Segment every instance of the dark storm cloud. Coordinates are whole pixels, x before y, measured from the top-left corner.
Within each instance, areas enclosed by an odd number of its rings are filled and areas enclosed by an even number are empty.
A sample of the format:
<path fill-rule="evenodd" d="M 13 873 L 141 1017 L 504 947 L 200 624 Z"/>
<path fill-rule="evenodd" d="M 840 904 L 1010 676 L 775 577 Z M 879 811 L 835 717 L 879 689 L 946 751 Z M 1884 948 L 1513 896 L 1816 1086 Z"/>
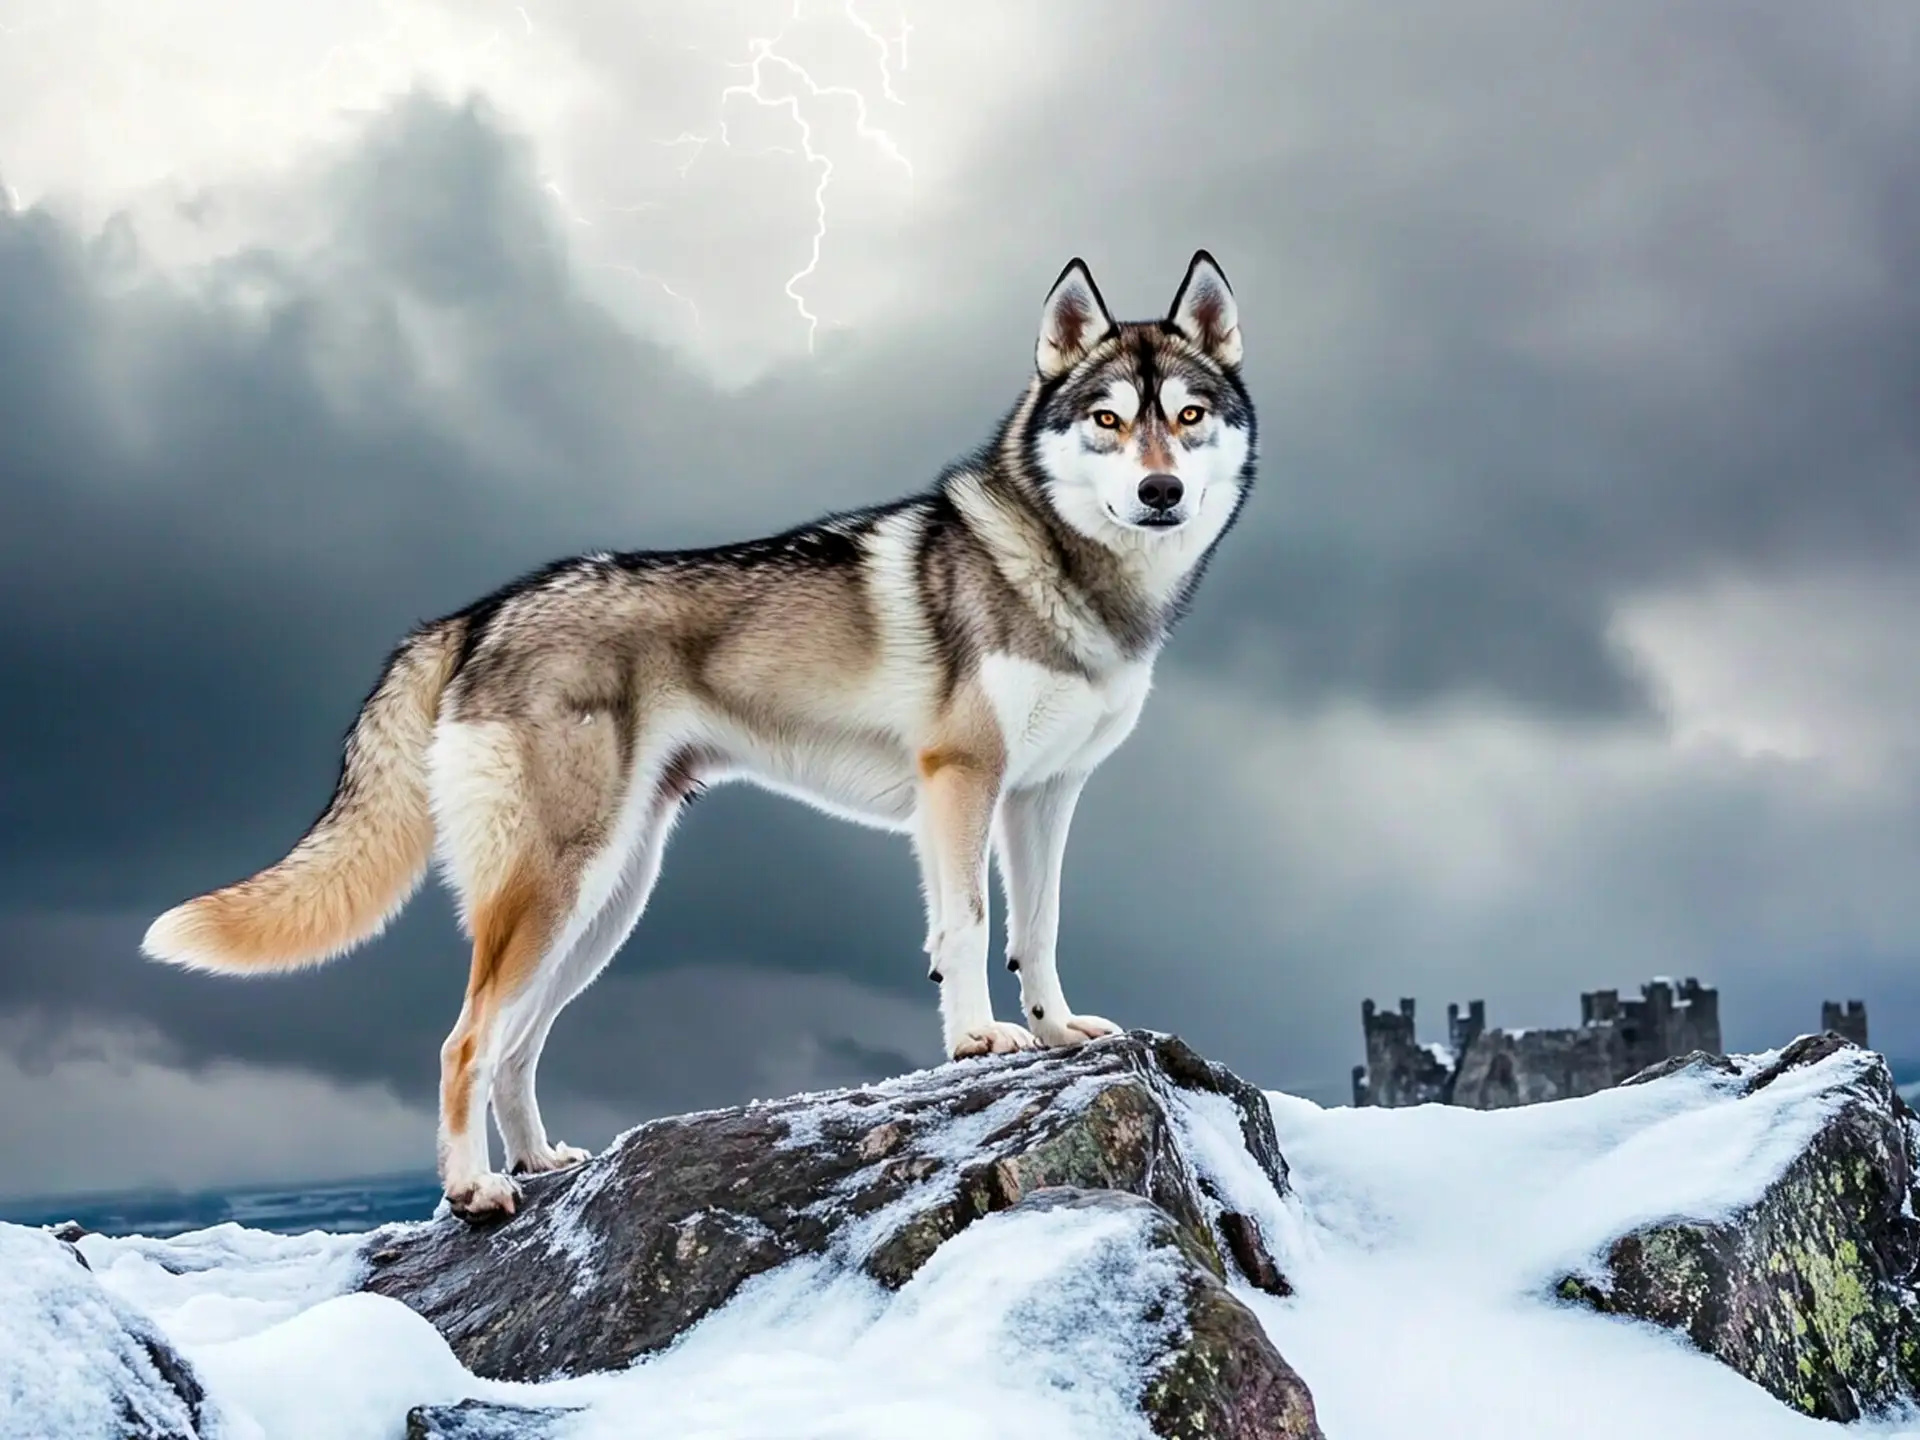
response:
<path fill-rule="evenodd" d="M 0 639 L 9 686 L 0 739 L 9 755 L 72 755 L 77 763 L 9 766 L 0 861 L 16 895 L 102 899 L 86 870 L 117 861 L 116 894 L 147 899 L 205 878 L 203 856 L 177 853 L 183 834 L 205 835 L 230 868 L 255 864 L 261 844 L 283 843 L 325 798 L 341 731 L 391 640 L 412 620 L 455 608 L 528 566 L 588 546 L 704 539 L 802 517 L 805 502 L 765 484 L 768 457 L 739 442 L 734 410 L 660 351 L 622 335 L 568 289 L 517 150 L 475 113 L 416 99 L 376 126 L 366 148 L 332 176 L 342 228 L 308 270 L 258 254 L 216 268 L 215 293 L 250 287 L 270 294 L 265 318 L 150 280 L 116 297 L 100 252 L 42 213 L 0 218 L 0 409 L 8 438 L 0 516 L 0 596 L 10 620 Z M 422 306 L 442 329 L 424 345 L 457 345 L 461 384 L 453 404 L 434 393 L 404 317 Z M 776 404 L 738 402 L 756 415 L 753 439 L 777 454 L 794 423 Z M 841 480 L 839 499 L 867 498 Z"/>
<path fill-rule="evenodd" d="M 1393 6 L 1339 15 L 1316 6 L 1246 6 L 1230 24 L 1175 7 L 1137 6 L 1073 37 L 1083 71 L 1126 77 L 1098 98 L 1068 88 L 1036 97 L 1020 120 L 1022 163 L 984 156 L 976 207 L 987 214 L 1031 199 L 1037 178 L 1072 178 L 1034 226 L 1040 240 L 1095 247 L 1095 271 L 1130 294 L 1154 279 L 1142 262 L 1191 240 L 1220 254 L 1241 296 L 1264 439 L 1263 491 L 1221 564 L 1179 661 L 1231 657 L 1286 696 L 1358 694 L 1397 705 L 1477 691 L 1567 715 L 1633 709 L 1640 687 L 1604 642 L 1606 612 L 1622 592 L 1715 563 L 1910 555 L 1920 534 L 1920 295 L 1910 283 L 1920 225 L 1920 149 L 1912 144 L 1919 22 L 1907 11 L 1768 5 Z M 1087 226 L 1087 194 L 1114 196 L 1109 223 Z"/>
<path fill-rule="evenodd" d="M 315 171 L 302 197 L 318 236 L 216 262 L 195 289 L 151 271 L 127 222 L 87 235 L 44 211 L 0 216 L 0 1010 L 146 1018 L 194 1065 L 219 1055 L 428 1093 L 466 963 L 444 900 L 422 902 L 370 956 L 268 985 L 236 985 L 147 966 L 132 948 L 148 914 L 277 857 L 326 799 L 340 734 L 394 636 L 545 559 L 585 548 L 713 541 L 914 489 L 984 432 L 1024 378 L 1040 293 L 1067 255 L 1085 253 L 1116 309 L 1141 316 L 1165 304 L 1194 245 L 1219 254 L 1240 295 L 1267 457 L 1260 489 L 1169 656 L 1161 691 L 1203 682 L 1268 707 L 1348 702 L 1400 712 L 1469 697 L 1555 720 L 1643 720 L 1649 697 L 1607 632 L 1618 599 L 1724 565 L 1854 564 L 1912 554 L 1920 505 L 1920 302 L 1910 282 L 1920 206 L 1912 19 L 1892 8 L 1604 6 L 1321 12 L 1277 5 L 1209 15 L 1156 6 L 1074 32 L 1056 82 L 1008 117 L 910 257 L 922 311 L 729 393 L 596 310 L 580 293 L 529 151 L 485 107 L 408 97 Z M 555 1084 L 631 1106 L 716 1103 L 749 1086 L 740 1042 L 713 1043 L 732 995 L 750 1031 L 792 975 L 855 981 L 871 1036 L 832 1032 L 785 1076 L 797 1084 L 922 1059 L 937 1027 L 922 975 L 915 875 L 904 845 L 754 794 L 720 793 L 692 809 L 647 918 L 608 982 L 565 1020 L 545 1072 Z M 1139 738 L 1097 785 L 1068 869 L 1069 987 L 1118 1019 L 1182 1026 L 1261 1076 L 1340 1075 L 1356 986 L 1412 984 L 1424 912 L 1387 893 L 1277 941 L 1249 929 L 1246 895 L 1264 879 L 1220 821 L 1177 813 L 1218 797 L 1182 770 L 1246 738 L 1210 733 L 1207 751 L 1153 708 Z M 1434 981 L 1572 993 L 1559 966 L 1528 967 L 1564 922 L 1550 893 L 1452 943 Z M 1738 796 L 1633 814 L 1685 813 L 1705 842 L 1654 847 L 1672 883 L 1740 831 Z M 1203 902 L 1133 892 L 1142 844 L 1192 857 Z M 704 966 L 789 972 L 694 994 L 679 976 Z M 1609 832 L 1573 861 L 1631 875 Z"/>
<path fill-rule="evenodd" d="M 91 243 L 43 212 L 0 217 L 0 411 L 10 438 L 0 499 L 0 672 L 10 677 L 0 709 L 0 908 L 36 918 L 0 922 L 0 1008 L 150 1021 L 194 1064 L 214 1056 L 309 1069 L 431 1100 L 438 1042 L 456 1011 L 466 959 L 445 902 L 431 895 L 362 963 L 262 986 L 210 982 L 147 964 L 134 951 L 145 917 L 180 897 L 246 873 L 283 852 L 327 797 L 344 728 L 388 645 L 414 619 L 447 611 L 548 557 L 606 545 L 691 543 L 790 523 L 825 505 L 861 503 L 922 485 L 956 443 L 936 440 L 894 461 L 870 446 L 854 468 L 839 437 L 819 435 L 819 381 L 766 385 L 730 397 L 695 379 L 665 353 L 619 331 L 572 290 L 526 157 L 484 111 L 416 96 L 382 119 L 324 179 L 334 230 L 302 263 L 263 253 L 215 266 L 210 298 L 142 273 L 127 229 Z M 668 883 L 618 973 L 660 973 L 733 961 L 855 978 L 924 999 L 917 880 L 903 845 L 755 794 L 713 795 L 681 824 Z M 575 1061 L 550 1060 L 551 1081 L 654 1104 L 737 1099 L 753 1035 L 724 1044 L 668 1013 L 647 1026 L 590 1025 Z M 829 1049 L 790 1084 L 822 1083 L 926 1059 L 938 1025 L 923 1002 L 917 1031 L 858 1039 L 811 1014 Z M 454 346 L 460 381 L 452 400 L 435 392 L 424 347 Z M 439 330 L 422 341 L 405 326 L 424 309 Z M 597 997 L 603 1014 L 624 1014 L 613 980 Z M 976 408 L 983 429 L 1005 396 Z M 102 912 L 122 919 L 45 921 Z"/>
<path fill-rule="evenodd" d="M 89 243 L 43 213 L 0 217 L 0 429 L 8 436 L 0 498 L 0 672 L 8 677 L 0 713 L 0 909 L 138 915 L 256 868 L 283 850 L 326 799 L 341 733 L 387 646 L 412 620 L 451 609 L 534 563 L 591 545 L 715 537 L 735 523 L 771 525 L 805 514 L 796 496 L 753 492 L 764 460 L 728 443 L 723 401 L 658 351 L 618 333 L 568 288 L 523 155 L 478 111 L 415 98 L 375 125 L 365 145 L 329 175 L 340 227 L 306 267 L 261 254 L 217 267 L 213 299 L 134 274 L 125 231 Z M 423 903 L 370 965 L 267 987 L 208 984 L 137 960 L 138 922 L 83 926 L 79 937 L 0 923 L 0 1007 L 50 1002 L 71 1013 L 145 1016 L 195 1056 L 224 1055 L 431 1090 L 437 1041 L 456 1007 L 465 960 L 444 903 Z M 701 807 L 676 846 L 674 886 L 650 918 L 644 963 L 668 966 L 740 955 L 910 982 L 919 970 L 917 902 L 910 866 L 869 837 L 731 794 Z M 463 386 L 449 415 L 401 325 L 407 306 L 430 308 L 457 347 Z M 762 403 L 763 441 L 777 449 L 783 416 Z M 850 930 L 841 921 L 850 891 L 873 922 Z M 757 887 L 756 907 L 727 904 L 743 875 Z M 242 290 L 269 296 L 264 316 L 239 304 Z"/>

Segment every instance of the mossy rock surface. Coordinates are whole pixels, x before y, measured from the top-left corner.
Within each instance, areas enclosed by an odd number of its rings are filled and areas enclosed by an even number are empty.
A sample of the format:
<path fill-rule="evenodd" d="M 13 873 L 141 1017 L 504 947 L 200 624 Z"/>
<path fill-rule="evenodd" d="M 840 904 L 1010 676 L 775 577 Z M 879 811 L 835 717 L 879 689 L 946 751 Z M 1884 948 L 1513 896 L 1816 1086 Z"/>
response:
<path fill-rule="evenodd" d="M 1672 1328 L 1799 1411 L 1819 1418 L 1846 1422 L 1920 1403 L 1920 1230 L 1915 1117 L 1898 1095 L 1882 1058 L 1830 1033 L 1796 1040 L 1773 1064 L 1737 1083 L 1748 1096 L 1805 1067 L 1822 1065 L 1833 1074 L 1831 1111 L 1825 1123 L 1758 1201 L 1734 1215 L 1709 1222 L 1678 1219 L 1640 1229 L 1611 1243 L 1593 1276 L 1566 1276 L 1557 1287 L 1566 1300 Z"/>

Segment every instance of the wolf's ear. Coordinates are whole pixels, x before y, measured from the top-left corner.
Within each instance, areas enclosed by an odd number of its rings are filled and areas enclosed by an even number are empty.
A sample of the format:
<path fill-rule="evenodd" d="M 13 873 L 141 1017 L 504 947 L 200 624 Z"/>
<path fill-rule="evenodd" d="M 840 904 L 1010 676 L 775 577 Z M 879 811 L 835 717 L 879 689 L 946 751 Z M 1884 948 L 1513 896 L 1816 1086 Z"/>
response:
<path fill-rule="evenodd" d="M 1068 371 L 1115 328 L 1113 321 L 1084 261 L 1076 257 L 1065 267 L 1046 298 L 1036 353 L 1037 368 L 1042 378 L 1051 379 Z"/>
<path fill-rule="evenodd" d="M 1171 323 L 1193 343 L 1226 367 L 1236 367 L 1241 363 L 1243 352 L 1236 302 L 1223 272 L 1207 251 L 1196 251 L 1174 300 L 1168 317 Z"/>

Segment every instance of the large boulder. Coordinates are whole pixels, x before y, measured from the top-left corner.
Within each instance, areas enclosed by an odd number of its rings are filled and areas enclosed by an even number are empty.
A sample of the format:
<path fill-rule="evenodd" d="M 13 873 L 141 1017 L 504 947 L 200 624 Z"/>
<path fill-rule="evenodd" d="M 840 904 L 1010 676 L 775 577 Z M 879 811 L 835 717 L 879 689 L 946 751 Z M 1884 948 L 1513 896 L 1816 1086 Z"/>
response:
<path fill-rule="evenodd" d="M 217 1432 L 209 1418 L 206 1392 L 191 1367 L 146 1317 L 102 1286 L 75 1245 L 47 1231 L 0 1223 L 0 1399 L 8 1403 L 6 1435 L 61 1437 L 65 1440 L 197 1440 Z"/>
<path fill-rule="evenodd" d="M 1625 1083 L 1651 1079 L 1690 1066 L 1717 1072 L 1739 1100 L 1753 1100 L 1774 1085 L 1795 1085 L 1816 1091 L 1825 1111 L 1821 1124 L 1755 1202 L 1713 1219 L 1676 1218 L 1641 1228 L 1612 1241 L 1589 1273 L 1567 1276 L 1558 1287 L 1567 1300 L 1672 1328 L 1789 1404 L 1815 1417 L 1846 1422 L 1920 1401 L 1920 1295 L 1915 1288 L 1920 1245 L 1915 1117 L 1898 1095 L 1883 1058 L 1831 1033 L 1798 1039 L 1768 1063 L 1754 1067 L 1700 1053 L 1664 1063 Z"/>
<path fill-rule="evenodd" d="M 1134 1205 L 1153 1221 L 1140 1253 L 1176 1247 L 1184 1265 L 1179 1335 L 1155 1364 L 1141 1404 L 1158 1434 L 1280 1437 L 1317 1434 L 1306 1390 L 1223 1283 L 1234 1272 L 1277 1294 L 1287 1290 L 1252 1217 L 1229 1210 L 1180 1144 L 1188 1102 L 1202 1096 L 1230 1105 L 1241 1143 L 1279 1195 L 1288 1183 L 1265 1099 L 1258 1091 L 1173 1038 L 1138 1032 L 1070 1050 L 951 1064 L 874 1086 L 655 1121 L 627 1134 L 603 1155 L 574 1171 L 529 1180 L 517 1216 L 484 1229 L 452 1216 L 375 1232 L 366 1243 L 367 1289 L 402 1300 L 436 1325 L 465 1365 L 485 1377 L 531 1381 L 621 1368 L 666 1346 L 728 1301 L 752 1277 L 809 1256 L 855 1267 L 892 1290 L 905 1285 L 943 1244 L 982 1217 L 1028 1205 Z"/>

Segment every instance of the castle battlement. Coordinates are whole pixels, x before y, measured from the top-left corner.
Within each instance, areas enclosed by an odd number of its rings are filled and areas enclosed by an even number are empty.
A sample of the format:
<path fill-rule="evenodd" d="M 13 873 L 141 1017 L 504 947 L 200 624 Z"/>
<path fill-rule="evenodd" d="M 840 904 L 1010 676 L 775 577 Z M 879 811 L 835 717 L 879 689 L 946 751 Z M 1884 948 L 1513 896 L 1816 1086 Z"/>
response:
<path fill-rule="evenodd" d="M 1653 1064 L 1697 1051 L 1723 1054 L 1717 990 L 1691 976 L 1679 982 L 1659 976 L 1641 986 L 1638 998 L 1622 998 L 1617 989 L 1600 989 L 1580 995 L 1580 1025 L 1561 1029 L 1488 1029 L 1482 1000 L 1447 1006 L 1447 1042 L 1422 1045 L 1417 1036 L 1414 999 L 1402 998 L 1397 1012 L 1379 1012 L 1370 999 L 1361 1005 L 1367 1062 L 1352 1069 L 1354 1105 L 1399 1106 L 1438 1103 L 1493 1109 L 1590 1094 L 1613 1086 Z M 1866 1006 L 1860 1000 L 1822 1002 L 1822 1026 L 1864 1047 L 1867 1043 Z"/>

